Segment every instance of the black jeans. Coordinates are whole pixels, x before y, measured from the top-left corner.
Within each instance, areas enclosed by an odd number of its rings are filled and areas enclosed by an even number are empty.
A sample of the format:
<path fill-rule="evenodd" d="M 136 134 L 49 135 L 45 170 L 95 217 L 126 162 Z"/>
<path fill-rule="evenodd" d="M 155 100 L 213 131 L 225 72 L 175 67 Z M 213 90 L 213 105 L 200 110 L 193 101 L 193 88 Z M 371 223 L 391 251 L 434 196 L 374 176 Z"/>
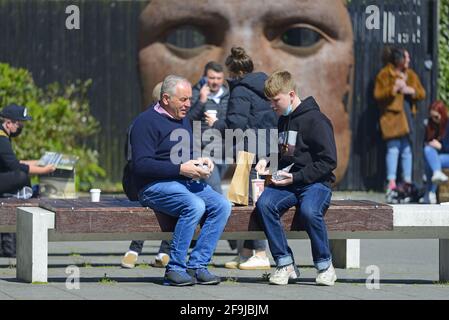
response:
<path fill-rule="evenodd" d="M 142 240 L 133 240 L 130 245 L 129 250 L 136 252 L 140 255 L 142 252 L 144 241 Z M 162 240 L 160 246 L 158 253 L 162 253 L 169 254 L 170 252 L 170 241 L 166 240 Z"/>
<path fill-rule="evenodd" d="M 0 172 L 0 198 L 2 194 L 8 193 L 12 194 L 16 193 L 20 189 L 21 189 L 25 186 L 31 186 L 30 180 L 28 174 L 20 170 L 16 170 L 18 171 Z"/>
<path fill-rule="evenodd" d="M 16 170 L 18 171 L 2 172 L 0 174 L 0 199 L 2 196 L 2 194 L 15 194 L 19 190 L 25 186 L 31 186 L 30 180 L 28 174 L 20 170 Z M 1 250 L 0 255 L 8 257 L 16 257 L 16 233 L 0 233 L 1 246 Z"/>

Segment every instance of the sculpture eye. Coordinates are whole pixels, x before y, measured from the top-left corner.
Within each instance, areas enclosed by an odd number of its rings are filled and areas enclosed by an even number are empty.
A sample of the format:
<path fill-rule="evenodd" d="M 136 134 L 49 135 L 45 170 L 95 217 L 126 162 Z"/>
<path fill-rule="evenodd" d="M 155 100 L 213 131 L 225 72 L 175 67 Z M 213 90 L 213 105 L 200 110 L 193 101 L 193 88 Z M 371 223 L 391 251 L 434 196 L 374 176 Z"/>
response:
<path fill-rule="evenodd" d="M 168 34 L 166 38 L 166 43 L 178 48 L 185 49 L 192 49 L 200 47 L 206 44 L 206 37 L 204 33 L 198 28 L 194 26 L 188 25 L 183 25 L 171 30 Z"/>
<path fill-rule="evenodd" d="M 292 27 L 288 29 L 282 34 L 280 38 L 283 43 L 290 46 L 297 47 L 310 47 L 318 43 L 323 37 L 317 32 L 309 28 L 298 26 L 296 27 Z"/>

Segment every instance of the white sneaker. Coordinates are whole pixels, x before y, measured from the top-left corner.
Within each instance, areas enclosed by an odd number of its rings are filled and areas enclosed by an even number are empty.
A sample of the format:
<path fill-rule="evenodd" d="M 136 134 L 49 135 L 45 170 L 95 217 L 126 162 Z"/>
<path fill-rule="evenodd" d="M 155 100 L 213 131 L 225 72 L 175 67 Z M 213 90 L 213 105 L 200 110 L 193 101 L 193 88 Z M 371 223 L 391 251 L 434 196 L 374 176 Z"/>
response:
<path fill-rule="evenodd" d="M 134 268 L 138 258 L 138 254 L 136 252 L 132 251 L 128 251 L 124 256 L 122 259 L 121 263 L 121 267 L 130 269 Z"/>
<path fill-rule="evenodd" d="M 434 172 L 431 179 L 432 181 L 432 183 L 439 184 L 447 182 L 449 179 L 449 177 L 442 172 L 442 171 L 439 170 Z"/>
<path fill-rule="evenodd" d="M 160 268 L 165 268 L 169 262 L 170 258 L 168 254 L 162 253 L 158 253 L 153 264 L 153 267 Z"/>
<path fill-rule="evenodd" d="M 271 267 L 268 257 L 262 257 L 257 255 L 253 255 L 245 262 L 239 264 L 237 268 L 244 270 L 263 270 L 270 269 Z"/>
<path fill-rule="evenodd" d="M 331 264 L 329 268 L 326 270 L 318 273 L 317 277 L 316 278 L 316 283 L 319 285 L 332 286 L 334 285 L 337 278 L 333 265 Z"/>
<path fill-rule="evenodd" d="M 437 197 L 435 192 L 429 192 L 428 196 L 429 204 L 437 204 Z"/>
<path fill-rule="evenodd" d="M 269 278 L 269 282 L 272 284 L 280 285 L 284 285 L 288 284 L 289 280 L 295 280 L 300 277 L 299 271 L 296 266 L 296 265 L 291 264 L 286 266 L 281 267 L 277 267 L 274 274 Z"/>

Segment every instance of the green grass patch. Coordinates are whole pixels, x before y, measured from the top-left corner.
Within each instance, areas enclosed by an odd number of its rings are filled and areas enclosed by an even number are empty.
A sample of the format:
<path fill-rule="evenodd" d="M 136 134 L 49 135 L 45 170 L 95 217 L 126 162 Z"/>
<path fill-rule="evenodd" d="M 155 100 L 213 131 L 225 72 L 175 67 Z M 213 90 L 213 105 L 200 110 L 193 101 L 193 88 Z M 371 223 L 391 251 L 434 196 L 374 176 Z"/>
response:
<path fill-rule="evenodd" d="M 71 257 L 80 257 L 82 256 L 78 253 L 73 252 L 68 255 Z"/>
<path fill-rule="evenodd" d="M 108 285 L 115 284 L 118 282 L 108 277 L 106 273 L 105 273 L 103 277 L 99 281 L 100 284 L 106 284 Z"/>

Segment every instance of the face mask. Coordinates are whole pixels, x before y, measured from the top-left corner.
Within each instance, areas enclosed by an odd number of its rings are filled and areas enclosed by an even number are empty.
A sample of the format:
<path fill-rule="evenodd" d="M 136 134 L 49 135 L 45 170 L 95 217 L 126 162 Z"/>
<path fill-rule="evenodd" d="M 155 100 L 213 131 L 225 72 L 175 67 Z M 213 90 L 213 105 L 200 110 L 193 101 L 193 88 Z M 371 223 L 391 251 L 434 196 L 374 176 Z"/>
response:
<path fill-rule="evenodd" d="M 23 125 L 19 125 L 19 126 L 16 131 L 17 132 L 12 133 L 11 131 L 10 136 L 11 137 L 16 137 L 20 135 L 23 129 Z"/>
<path fill-rule="evenodd" d="M 288 116 L 292 111 L 293 108 L 291 103 L 290 105 L 289 103 L 289 105 L 286 110 L 284 110 L 283 116 Z"/>

